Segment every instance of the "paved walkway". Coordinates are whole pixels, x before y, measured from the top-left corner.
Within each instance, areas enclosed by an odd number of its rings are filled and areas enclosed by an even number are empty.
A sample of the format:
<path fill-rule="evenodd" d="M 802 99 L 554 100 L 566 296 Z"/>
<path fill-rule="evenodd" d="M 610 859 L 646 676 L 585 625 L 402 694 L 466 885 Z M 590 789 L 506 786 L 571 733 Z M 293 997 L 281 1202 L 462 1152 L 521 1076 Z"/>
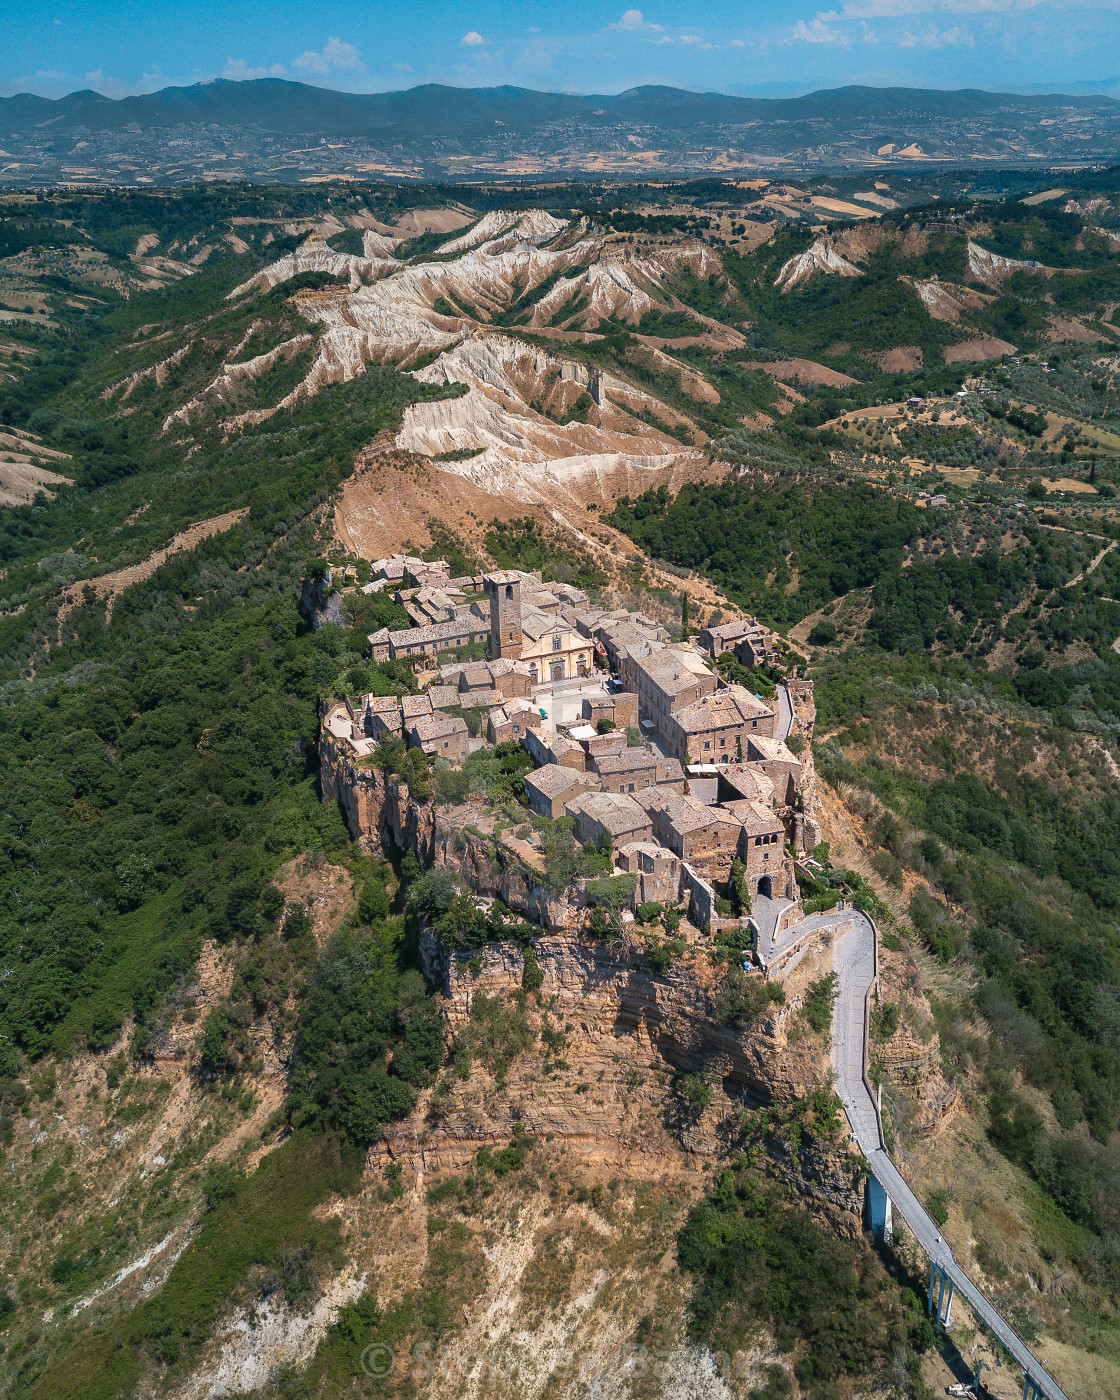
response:
<path fill-rule="evenodd" d="M 792 701 L 788 688 L 784 684 L 777 686 L 778 715 L 774 737 L 783 741 L 790 735 L 794 719 Z"/>
<path fill-rule="evenodd" d="M 783 910 L 791 906 L 792 901 L 780 898 L 770 898 L 757 893 L 752 896 L 751 916 L 758 930 L 758 946 L 760 958 L 767 957 L 772 960 L 773 955 L 770 951 L 778 919 Z"/>
<path fill-rule="evenodd" d="M 782 900 L 765 901 L 762 896 L 754 896 L 752 903 L 752 914 L 760 931 L 758 943 L 758 960 L 764 969 L 768 969 L 808 935 L 846 920 L 850 917 L 849 911 L 832 910 L 822 914 L 810 916 L 781 931 L 776 940 L 771 943 L 778 913 L 791 902 Z M 762 903 L 779 906 L 764 931 L 758 920 L 758 912 Z"/>
<path fill-rule="evenodd" d="M 864 1074 L 866 997 L 876 972 L 875 930 L 870 918 L 858 911 L 850 911 L 851 927 L 839 936 L 834 948 L 834 968 L 839 978 L 839 995 L 834 1009 L 832 1058 L 837 1078 L 837 1088 L 856 1141 L 897 1212 L 930 1259 L 942 1269 L 976 1314 L 1049 1400 L 1068 1400 L 1064 1391 L 953 1258 L 952 1251 L 886 1151 L 874 1099 Z"/>

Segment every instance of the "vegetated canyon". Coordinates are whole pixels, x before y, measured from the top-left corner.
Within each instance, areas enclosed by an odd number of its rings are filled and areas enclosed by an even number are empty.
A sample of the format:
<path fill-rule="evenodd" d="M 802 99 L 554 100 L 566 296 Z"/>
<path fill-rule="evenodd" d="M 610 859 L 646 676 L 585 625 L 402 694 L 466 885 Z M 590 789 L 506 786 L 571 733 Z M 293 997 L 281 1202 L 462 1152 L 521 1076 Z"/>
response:
<path fill-rule="evenodd" d="M 0 219 L 0 607 L 4 770 L 0 1368 L 10 1393 L 34 1396 L 929 1396 L 976 1371 L 994 1396 L 1020 1395 L 1022 1375 L 962 1305 L 948 1329 L 927 1315 L 928 1261 L 905 1227 L 884 1242 L 867 1229 L 867 1168 L 835 1090 L 832 1060 L 839 943 L 855 919 L 874 918 L 878 972 L 865 1029 L 887 1148 L 963 1266 L 1073 1398 L 1117 1390 L 1120 809 L 1120 353 L 1120 195 L 1116 171 L 877 177 L 858 190 L 823 180 L 440 186 L 188 187 L 164 191 L 8 192 Z M 753 797 L 728 798 L 714 764 L 687 762 L 674 803 L 782 809 L 790 907 L 812 935 L 768 966 L 763 885 L 727 862 L 640 900 L 620 840 L 576 840 L 582 819 L 531 804 L 535 743 L 613 793 L 598 747 L 671 763 L 645 698 L 639 723 L 558 719 L 514 741 L 509 696 L 469 699 L 485 640 L 407 656 L 407 633 L 448 612 L 489 639 L 480 580 L 540 589 L 533 607 L 582 609 L 610 705 L 659 646 L 770 718 L 789 697 L 786 737 L 735 754 Z M 376 724 L 391 714 L 443 713 L 465 744 L 457 762 Z M 710 641 L 745 614 L 769 640 L 761 660 Z"/>

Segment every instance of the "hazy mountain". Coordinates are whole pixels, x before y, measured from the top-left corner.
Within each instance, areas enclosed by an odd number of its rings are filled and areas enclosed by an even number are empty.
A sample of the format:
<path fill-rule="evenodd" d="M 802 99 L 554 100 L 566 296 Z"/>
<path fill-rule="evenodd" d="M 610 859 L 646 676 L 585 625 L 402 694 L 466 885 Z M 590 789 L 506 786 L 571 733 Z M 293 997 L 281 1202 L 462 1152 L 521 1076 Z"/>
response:
<path fill-rule="evenodd" d="M 694 92 L 662 86 L 643 86 L 615 95 L 571 95 L 511 87 L 464 89 L 432 84 L 396 92 L 364 94 L 337 92 L 276 78 L 241 82 L 222 80 L 115 100 L 86 89 L 55 100 L 24 94 L 0 100 L 0 132 L 8 134 L 46 128 L 102 130 L 157 129 L 197 123 L 254 127 L 275 132 L 354 136 L 393 135 L 398 138 L 464 137 L 489 132 L 497 121 L 522 133 L 572 118 L 593 127 L 610 128 L 621 122 L 639 122 L 668 130 L 750 122 L 858 119 L 994 118 L 1014 112 L 1024 116 L 1072 107 L 1104 112 L 1120 111 L 1117 99 L 1091 94 L 1077 96 L 1002 94 L 969 89 L 950 91 L 854 86 L 818 91 L 794 98 L 765 98 Z"/>
<path fill-rule="evenodd" d="M 886 159 L 1014 164 L 1110 163 L 1120 151 L 1120 100 L 1100 95 L 1033 95 L 852 86 L 783 97 L 738 96 L 645 85 L 616 95 L 572 95 L 509 87 L 462 89 L 433 84 L 390 93 L 344 93 L 273 78 L 246 82 L 217 81 L 115 100 L 87 90 L 55 100 L 24 94 L 0 100 L 0 136 L 9 160 L 3 176 L 8 182 L 51 183 L 56 181 L 179 182 L 200 178 L 297 179 L 313 177 L 438 179 L 566 172 L 601 175 L 750 171 L 775 168 L 804 173 L 877 164 Z"/>

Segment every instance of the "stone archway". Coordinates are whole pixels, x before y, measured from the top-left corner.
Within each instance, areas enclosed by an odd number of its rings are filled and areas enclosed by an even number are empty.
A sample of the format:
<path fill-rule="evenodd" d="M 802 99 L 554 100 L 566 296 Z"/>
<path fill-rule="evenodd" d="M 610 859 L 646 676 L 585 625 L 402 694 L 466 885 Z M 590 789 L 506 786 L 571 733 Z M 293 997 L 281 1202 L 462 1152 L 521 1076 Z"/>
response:
<path fill-rule="evenodd" d="M 768 898 L 773 898 L 773 880 L 771 875 L 765 875 L 759 878 L 757 885 L 757 894 L 762 897 Z"/>

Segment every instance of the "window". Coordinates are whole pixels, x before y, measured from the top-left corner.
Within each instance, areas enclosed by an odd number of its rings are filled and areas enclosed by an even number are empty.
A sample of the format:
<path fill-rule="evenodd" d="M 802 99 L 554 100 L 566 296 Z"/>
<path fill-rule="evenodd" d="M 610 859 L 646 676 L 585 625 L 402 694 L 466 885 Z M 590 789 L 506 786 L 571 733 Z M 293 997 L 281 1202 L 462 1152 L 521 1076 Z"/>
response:
<path fill-rule="evenodd" d="M 726 747 L 726 737 L 720 737 L 719 744 L 720 748 Z"/>
<path fill-rule="evenodd" d="M 552 638 L 552 647 L 553 651 L 560 651 L 562 648 L 562 636 L 556 633 Z"/>
<path fill-rule="evenodd" d="M 702 747 L 704 751 L 710 750 L 711 744 L 709 740 L 703 740 Z"/>
<path fill-rule="evenodd" d="M 505 595 L 507 600 L 512 600 L 514 596 L 514 587 L 508 583 L 505 588 Z"/>

